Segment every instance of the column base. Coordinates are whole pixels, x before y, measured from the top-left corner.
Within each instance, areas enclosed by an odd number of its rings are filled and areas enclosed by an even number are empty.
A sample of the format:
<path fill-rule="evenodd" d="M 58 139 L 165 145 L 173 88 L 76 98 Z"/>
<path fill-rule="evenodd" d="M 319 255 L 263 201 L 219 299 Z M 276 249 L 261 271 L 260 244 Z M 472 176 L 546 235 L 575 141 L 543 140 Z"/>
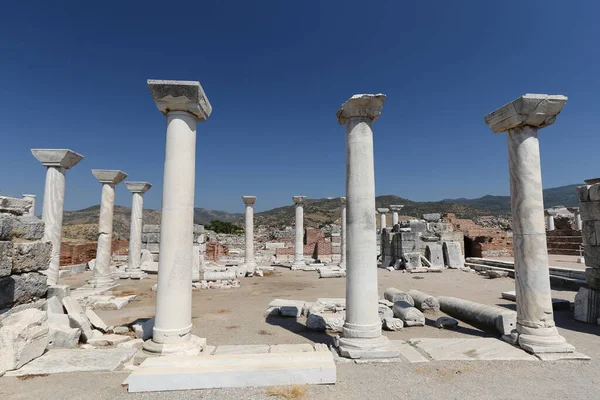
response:
<path fill-rule="evenodd" d="M 133 269 L 129 271 L 125 270 L 126 271 L 120 271 L 118 275 L 120 279 L 138 279 L 138 280 L 146 278 L 148 274 L 140 269 Z"/>
<path fill-rule="evenodd" d="M 93 278 L 86 282 L 90 287 L 97 288 L 108 288 L 116 286 L 116 282 L 113 278 L 109 278 L 102 277 L 98 278 Z"/>
<path fill-rule="evenodd" d="M 334 343 L 342 357 L 354 359 L 390 358 L 399 357 L 400 353 L 395 347 L 391 346 L 386 336 L 380 336 L 377 338 L 345 338 L 337 335 L 334 339 Z"/>
<path fill-rule="evenodd" d="M 305 262 L 302 260 L 295 260 L 292 265 L 291 268 L 291 270 L 301 270 L 305 268 L 306 266 Z"/>
<path fill-rule="evenodd" d="M 159 356 L 174 355 L 197 355 L 206 348 L 206 338 L 200 338 L 194 335 L 190 335 L 190 339 L 184 342 L 174 343 L 157 343 L 150 339 L 144 342 L 143 352 L 149 355 Z"/>
<path fill-rule="evenodd" d="M 558 334 L 555 328 L 540 328 L 541 335 L 526 333 L 519 333 L 518 329 L 529 331 L 533 329 L 517 325 L 517 330 L 513 330 L 510 335 L 511 339 L 510 341 L 516 344 L 524 350 L 532 354 L 553 353 L 574 353 L 575 347 L 567 343 L 565 338 Z"/>

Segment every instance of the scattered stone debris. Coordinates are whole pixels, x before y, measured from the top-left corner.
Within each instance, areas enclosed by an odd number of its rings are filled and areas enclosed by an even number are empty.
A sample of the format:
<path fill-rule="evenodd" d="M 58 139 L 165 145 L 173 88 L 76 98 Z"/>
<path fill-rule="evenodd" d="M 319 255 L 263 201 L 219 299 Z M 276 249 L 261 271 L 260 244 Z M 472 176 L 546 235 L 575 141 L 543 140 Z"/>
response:
<path fill-rule="evenodd" d="M 456 319 L 448 317 L 443 316 L 438 318 L 435 322 L 435 326 L 440 329 L 455 329 L 458 327 L 459 323 Z"/>
<path fill-rule="evenodd" d="M 384 318 L 383 321 L 383 329 L 390 331 L 397 331 L 402 329 L 404 325 L 403 321 L 401 319 L 391 317 L 393 318 Z"/>
<path fill-rule="evenodd" d="M 440 309 L 440 305 L 438 299 L 426 293 L 416 290 L 410 290 L 406 293 L 411 296 L 414 301 L 414 306 L 423 312 L 438 312 Z"/>
<path fill-rule="evenodd" d="M 416 326 L 425 326 L 425 318 L 422 312 L 415 307 L 408 303 L 404 301 L 398 301 L 394 303 L 393 310 L 394 317 L 402 320 L 405 326 L 409 327 Z"/>

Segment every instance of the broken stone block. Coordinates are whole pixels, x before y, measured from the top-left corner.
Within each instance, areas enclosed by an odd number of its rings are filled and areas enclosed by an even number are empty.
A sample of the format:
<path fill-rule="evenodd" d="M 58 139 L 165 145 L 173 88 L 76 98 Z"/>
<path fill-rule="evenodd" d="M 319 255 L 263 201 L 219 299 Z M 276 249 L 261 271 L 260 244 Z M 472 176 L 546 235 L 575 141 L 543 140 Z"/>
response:
<path fill-rule="evenodd" d="M 457 328 L 459 323 L 456 319 L 448 317 L 443 316 L 438 318 L 435 322 L 435 326 L 440 329 L 455 329 Z"/>
<path fill-rule="evenodd" d="M 308 316 L 306 323 L 306 328 L 317 331 L 322 331 L 341 332 L 345 321 L 345 316 L 341 313 L 313 313 Z"/>
<path fill-rule="evenodd" d="M 429 213 L 427 214 L 423 214 L 422 218 L 426 221 L 429 222 L 438 222 L 441 218 L 441 214 L 439 213 Z"/>
<path fill-rule="evenodd" d="M 32 216 L 23 216 L 19 217 L 9 214 L 0 214 L 0 240 L 5 240 L 9 241 L 14 239 L 39 240 L 43 237 L 45 225 L 43 221 L 36 217 Z"/>
<path fill-rule="evenodd" d="M 405 301 L 411 305 L 412 306 L 414 306 L 414 301 L 412 297 L 407 293 L 395 288 L 388 288 L 384 293 L 384 298 L 392 303 L 392 307 L 396 301 Z"/>
<path fill-rule="evenodd" d="M 50 256 L 52 249 L 52 242 L 25 242 L 23 243 L 13 243 L 13 257 L 12 274 L 19 274 L 25 272 L 29 272 L 45 270 L 49 267 L 50 261 Z"/>
<path fill-rule="evenodd" d="M 439 234 L 443 232 L 452 232 L 453 228 L 452 224 L 448 223 L 436 222 L 432 222 L 427 224 L 428 228 L 428 231 L 437 234 Z"/>
<path fill-rule="evenodd" d="M 9 241 L 0 241 L 0 277 L 11 276 L 12 266 L 13 244 Z"/>
<path fill-rule="evenodd" d="M 322 278 L 341 278 L 346 277 L 346 271 L 344 270 L 338 270 L 326 268 L 321 268 L 319 271 L 319 277 Z"/>
<path fill-rule="evenodd" d="M 88 340 L 88 344 L 99 347 L 110 346 L 114 346 L 128 341 L 132 339 L 128 336 L 113 334 L 105 334 L 100 337 L 91 339 Z"/>
<path fill-rule="evenodd" d="M 600 268 L 596 267 L 592 267 L 594 268 L 586 268 L 586 281 L 590 284 L 590 288 L 597 290 L 600 290 Z"/>
<path fill-rule="evenodd" d="M 394 317 L 398 318 L 402 320 L 405 326 L 409 327 L 414 326 L 425 326 L 425 318 L 422 312 L 408 303 L 404 301 L 398 301 L 394 303 L 393 311 Z"/>
<path fill-rule="evenodd" d="M 75 348 L 79 342 L 81 331 L 79 328 L 72 328 L 70 325 L 70 320 L 68 315 L 64 314 L 48 314 L 49 338 L 47 347 L 48 349 L 59 348 Z"/>
<path fill-rule="evenodd" d="M 410 220 L 409 223 L 411 232 L 422 233 L 422 232 L 426 232 L 427 228 L 427 226 L 426 222 L 415 220 Z"/>
<path fill-rule="evenodd" d="M 85 341 L 92 337 L 92 329 L 91 325 L 89 321 L 85 315 L 81 307 L 74 298 L 70 297 L 65 297 L 62 303 L 66 310 L 69 317 L 71 327 L 81 329 L 81 338 Z"/>
<path fill-rule="evenodd" d="M 49 330 L 47 319 L 47 313 L 36 309 L 28 309 L 11 315 L 5 318 L 0 329 L 0 372 L 17 369 L 34 359 L 42 355 L 46 348 L 49 340 L 48 334 Z"/>
<path fill-rule="evenodd" d="M 104 322 L 93 310 L 88 308 L 85 312 L 85 315 L 88 319 L 90 323 L 94 328 L 98 329 L 103 332 L 107 332 L 108 330 L 108 326 Z"/>
<path fill-rule="evenodd" d="M 32 200 L 25 199 L 0 196 L 0 213 L 8 213 L 19 216 L 29 214 L 30 210 L 33 205 Z"/>
<path fill-rule="evenodd" d="M 428 244 L 425 248 L 425 256 L 427 260 L 431 263 L 431 267 L 436 268 L 444 268 L 444 260 L 443 255 L 442 246 L 435 244 Z"/>
<path fill-rule="evenodd" d="M 58 298 L 59 297 L 51 297 L 47 299 L 47 303 L 46 304 L 48 313 L 55 314 L 65 314 L 62 303 Z"/>
<path fill-rule="evenodd" d="M 131 339 L 133 340 L 126 341 L 118 344 L 116 348 L 130 348 L 141 349 L 143 348 L 144 340 L 142 339 Z"/>
<path fill-rule="evenodd" d="M 47 290 L 47 276 L 36 272 L 31 272 L 18 275 L 13 275 L 0 278 L 0 309 L 27 303 L 46 296 Z"/>
<path fill-rule="evenodd" d="M 574 319 L 578 321 L 590 323 L 596 323 L 600 315 L 600 291 L 582 287 L 579 290 L 575 297 L 574 306 Z"/>
<path fill-rule="evenodd" d="M 152 318 L 144 320 L 139 320 L 132 324 L 132 329 L 134 332 L 136 337 L 143 340 L 147 340 L 152 338 L 155 319 L 153 316 Z"/>
<path fill-rule="evenodd" d="M 118 327 L 114 327 L 112 330 L 114 334 L 128 334 L 129 332 L 129 328 L 126 326 L 116 326 Z M 109 330 L 111 330 L 110 327 Z"/>
<path fill-rule="evenodd" d="M 462 255 L 461 245 L 457 242 L 443 242 L 442 247 L 443 254 L 444 260 L 445 265 L 449 268 L 460 269 L 464 267 L 464 259 Z"/>
<path fill-rule="evenodd" d="M 273 299 L 269 304 L 267 308 L 267 314 L 271 316 L 279 314 L 278 315 L 290 317 L 298 317 L 302 315 L 305 305 L 304 301 L 293 300 L 279 299 Z M 276 312 L 277 314 L 273 314 Z"/>
<path fill-rule="evenodd" d="M 383 329 L 390 331 L 397 331 L 403 329 L 404 324 L 402 320 L 398 318 L 396 318 L 390 317 L 392 318 L 387 318 L 383 319 Z"/>
<path fill-rule="evenodd" d="M 50 285 L 52 286 L 48 286 L 47 294 L 47 298 L 56 297 L 62 302 L 62 301 L 65 297 L 70 296 L 70 286 L 66 285 Z"/>
<path fill-rule="evenodd" d="M 402 254 L 403 259 L 405 268 L 408 270 L 416 269 L 421 267 L 421 253 L 419 252 L 406 252 Z"/>
<path fill-rule="evenodd" d="M 98 310 L 118 310 L 122 308 L 126 305 L 133 301 L 137 296 L 135 295 L 129 295 L 131 296 L 113 297 L 107 300 L 94 302 L 93 309 Z"/>
<path fill-rule="evenodd" d="M 439 301 L 435 297 L 423 292 L 416 290 L 409 290 L 407 293 L 413 298 L 415 307 L 424 312 L 437 312 L 440 310 L 440 306 Z"/>
<path fill-rule="evenodd" d="M 379 316 L 382 321 L 387 318 L 393 318 L 393 314 L 392 310 L 388 307 L 384 305 L 379 305 L 378 308 L 378 312 Z"/>

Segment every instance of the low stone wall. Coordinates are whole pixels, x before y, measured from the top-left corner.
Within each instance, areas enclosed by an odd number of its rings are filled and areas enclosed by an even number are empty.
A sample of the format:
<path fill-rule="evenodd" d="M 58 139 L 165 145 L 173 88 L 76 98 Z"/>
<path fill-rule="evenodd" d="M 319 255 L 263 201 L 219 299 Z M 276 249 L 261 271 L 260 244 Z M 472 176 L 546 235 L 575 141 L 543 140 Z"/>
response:
<path fill-rule="evenodd" d="M 30 200 L 5 197 L 0 197 L 0 310 L 5 310 L 20 305 L 29 303 L 45 297 L 47 292 L 47 278 L 42 272 L 49 267 L 52 248 L 52 243 L 41 241 L 44 231 L 44 223 L 36 217 L 28 215 L 32 204 Z"/>
<path fill-rule="evenodd" d="M 95 258 L 96 258 L 97 244 L 96 240 L 82 243 L 78 242 L 63 241 L 61 245 L 60 265 L 62 266 L 84 264 Z M 129 240 L 121 240 L 113 239 L 111 249 L 113 255 L 128 255 Z"/>

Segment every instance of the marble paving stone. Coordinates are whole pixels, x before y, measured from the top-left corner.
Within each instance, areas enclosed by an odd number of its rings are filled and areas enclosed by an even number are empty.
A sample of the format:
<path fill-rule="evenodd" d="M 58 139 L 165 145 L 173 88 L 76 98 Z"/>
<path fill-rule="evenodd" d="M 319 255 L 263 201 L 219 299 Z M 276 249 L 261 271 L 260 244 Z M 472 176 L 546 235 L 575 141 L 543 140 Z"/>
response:
<path fill-rule="evenodd" d="M 545 361 L 559 361 L 578 360 L 582 360 L 586 361 L 591 359 L 590 357 L 584 354 L 577 352 L 573 352 L 571 353 L 541 353 L 536 355 L 540 360 Z"/>
<path fill-rule="evenodd" d="M 87 343 L 96 346 L 114 346 L 131 340 L 131 337 L 123 335 L 111 334 L 106 334 L 96 338 L 88 339 Z"/>
<path fill-rule="evenodd" d="M 105 371 L 112 371 L 119 367 L 122 363 L 128 360 L 136 353 L 137 349 L 119 348 L 113 349 L 98 349 L 94 350 L 72 349 L 62 349 L 50 350 L 42 356 L 30 362 L 19 370 L 11 371 L 6 374 L 8 376 L 16 376 L 78 372 Z"/>
<path fill-rule="evenodd" d="M 217 355 L 208 357 L 198 356 L 169 356 L 148 358 L 122 383 L 128 386 L 129 392 L 157 391 L 233 387 L 314 384 L 332 384 L 336 382 L 336 367 L 331 353 L 326 352 L 296 353 Z"/>
<path fill-rule="evenodd" d="M 429 362 L 429 360 L 419 353 L 413 346 L 406 342 L 402 340 L 390 340 L 390 345 L 396 348 L 400 352 L 400 356 L 407 360 L 411 363 L 416 363 Z"/>
<path fill-rule="evenodd" d="M 269 345 L 226 345 L 218 346 L 214 353 L 215 355 L 234 354 L 263 354 L 269 352 Z"/>
<path fill-rule="evenodd" d="M 270 346 L 270 353 L 285 353 L 306 352 L 311 352 L 315 351 L 314 347 L 311 344 L 306 343 L 302 344 L 279 344 Z"/>
<path fill-rule="evenodd" d="M 432 359 L 437 361 L 458 360 L 514 360 L 537 361 L 536 357 L 529 354 L 522 350 L 495 338 L 451 339 L 423 338 L 409 339 L 409 343 L 428 354 Z"/>

